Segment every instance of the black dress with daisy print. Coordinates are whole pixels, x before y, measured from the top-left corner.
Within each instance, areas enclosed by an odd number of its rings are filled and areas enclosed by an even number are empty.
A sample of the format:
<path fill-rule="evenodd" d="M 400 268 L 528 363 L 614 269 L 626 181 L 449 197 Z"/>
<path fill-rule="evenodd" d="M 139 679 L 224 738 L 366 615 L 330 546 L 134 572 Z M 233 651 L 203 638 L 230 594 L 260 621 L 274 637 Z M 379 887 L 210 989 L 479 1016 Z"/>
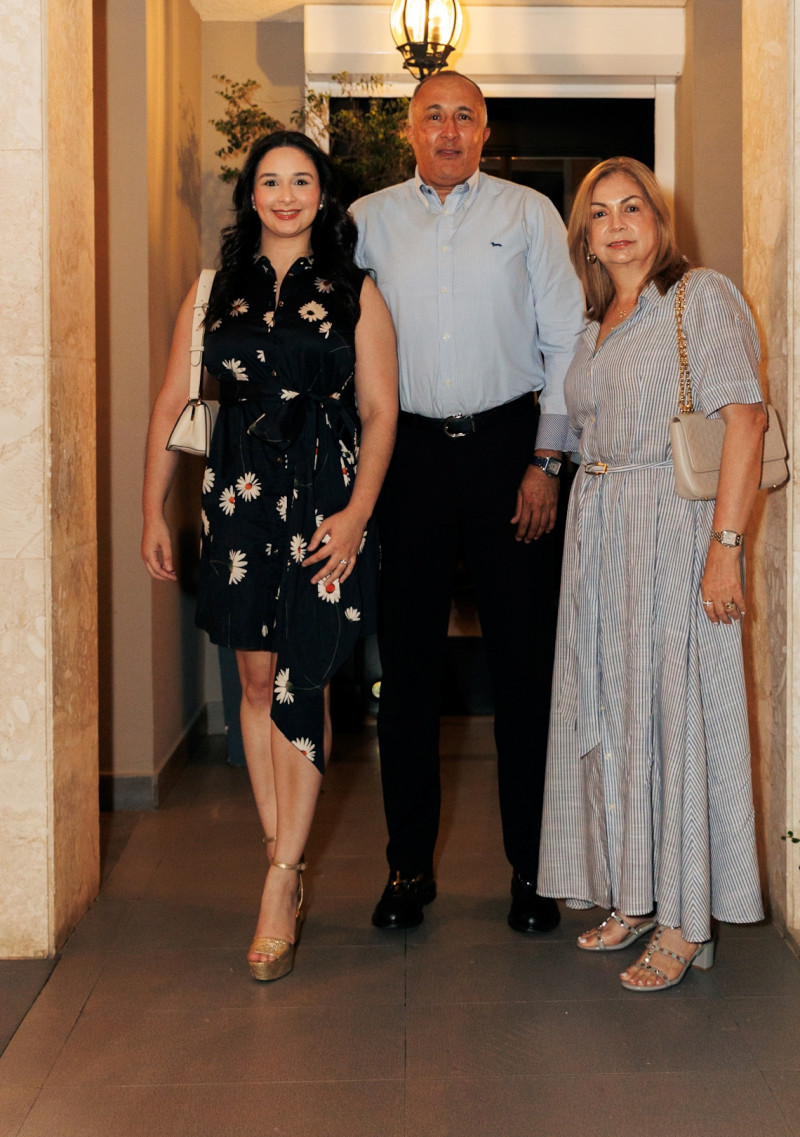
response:
<path fill-rule="evenodd" d="M 262 650 L 278 653 L 272 720 L 290 742 L 323 771 L 323 688 L 351 651 L 358 636 L 374 632 L 377 582 L 377 544 L 371 523 L 364 535 L 354 571 L 344 583 L 310 584 L 317 566 L 304 566 L 308 543 L 322 520 L 348 505 L 356 472 L 360 431 L 354 391 L 355 344 L 352 324 L 332 285 L 315 273 L 312 258 L 299 258 L 285 275 L 276 306 L 276 275 L 264 256 L 255 263 L 230 311 L 206 332 L 204 364 L 220 383 L 220 409 L 203 483 L 202 537 L 196 621 L 216 644 L 242 650 Z"/>

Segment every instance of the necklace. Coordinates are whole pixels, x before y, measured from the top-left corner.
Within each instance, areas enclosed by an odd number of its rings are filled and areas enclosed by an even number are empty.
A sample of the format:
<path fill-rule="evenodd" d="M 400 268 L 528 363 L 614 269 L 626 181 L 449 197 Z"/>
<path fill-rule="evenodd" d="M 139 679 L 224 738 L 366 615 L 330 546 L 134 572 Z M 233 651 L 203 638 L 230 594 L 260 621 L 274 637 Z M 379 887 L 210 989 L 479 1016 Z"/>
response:
<path fill-rule="evenodd" d="M 635 304 L 632 307 L 624 308 L 616 304 L 616 318 L 613 322 L 612 327 L 616 327 L 630 315 Z"/>

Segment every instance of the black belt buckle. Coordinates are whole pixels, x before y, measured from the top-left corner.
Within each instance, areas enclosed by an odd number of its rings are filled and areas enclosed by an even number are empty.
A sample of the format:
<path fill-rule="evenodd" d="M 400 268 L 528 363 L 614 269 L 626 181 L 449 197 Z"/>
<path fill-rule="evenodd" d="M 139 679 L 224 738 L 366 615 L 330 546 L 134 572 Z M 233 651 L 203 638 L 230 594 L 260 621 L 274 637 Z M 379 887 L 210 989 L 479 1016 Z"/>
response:
<path fill-rule="evenodd" d="M 469 414 L 456 414 L 447 417 L 443 423 L 443 430 L 445 435 L 450 438 L 458 438 L 465 437 L 475 432 L 476 425 L 474 420 L 474 416 Z M 459 426 L 462 425 L 466 426 L 468 421 L 469 425 L 468 429 L 453 429 L 453 425 Z"/>

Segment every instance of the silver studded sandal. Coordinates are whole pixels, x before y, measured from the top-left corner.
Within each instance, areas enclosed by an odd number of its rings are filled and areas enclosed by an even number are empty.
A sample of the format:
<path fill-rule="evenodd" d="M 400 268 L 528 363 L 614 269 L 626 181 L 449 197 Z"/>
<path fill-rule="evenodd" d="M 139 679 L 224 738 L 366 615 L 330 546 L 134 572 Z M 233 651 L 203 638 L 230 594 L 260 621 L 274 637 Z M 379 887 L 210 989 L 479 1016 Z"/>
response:
<path fill-rule="evenodd" d="M 597 939 L 597 944 L 592 946 L 581 943 L 579 938 L 576 945 L 582 950 L 594 952 L 606 952 L 620 950 L 633 944 L 657 927 L 657 921 L 649 918 L 639 925 L 631 925 L 621 916 L 614 909 L 607 918 L 596 928 L 582 935 L 589 935 L 593 931 Z M 602 938 L 602 931 L 612 920 L 621 926 L 627 931 L 627 935 L 616 944 L 605 944 Z"/>
<path fill-rule="evenodd" d="M 697 946 L 695 952 L 688 958 L 660 946 L 660 941 L 664 930 L 663 926 L 659 926 L 648 946 L 644 957 L 635 966 L 661 979 L 662 983 L 646 987 L 621 978 L 622 987 L 635 992 L 652 992 L 664 990 L 675 986 L 681 982 L 691 966 L 703 970 L 708 970 L 713 966 L 715 945 L 713 938 Z M 670 978 L 660 969 L 650 962 L 657 952 L 682 964 L 682 968 L 677 976 Z"/>

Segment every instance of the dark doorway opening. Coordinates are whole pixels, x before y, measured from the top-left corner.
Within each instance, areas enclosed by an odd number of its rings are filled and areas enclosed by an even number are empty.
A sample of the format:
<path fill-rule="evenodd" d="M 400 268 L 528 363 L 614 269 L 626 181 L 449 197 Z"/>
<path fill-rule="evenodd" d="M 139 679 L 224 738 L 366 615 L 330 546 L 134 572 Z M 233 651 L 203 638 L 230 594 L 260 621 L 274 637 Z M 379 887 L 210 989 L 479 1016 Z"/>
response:
<path fill-rule="evenodd" d="M 487 104 L 491 134 L 483 149 L 481 167 L 486 173 L 529 186 L 550 198 L 567 222 L 577 186 L 584 176 L 599 160 L 623 154 L 637 159 L 653 168 L 655 99 L 600 99 L 544 98 L 527 99 L 489 98 Z"/>

